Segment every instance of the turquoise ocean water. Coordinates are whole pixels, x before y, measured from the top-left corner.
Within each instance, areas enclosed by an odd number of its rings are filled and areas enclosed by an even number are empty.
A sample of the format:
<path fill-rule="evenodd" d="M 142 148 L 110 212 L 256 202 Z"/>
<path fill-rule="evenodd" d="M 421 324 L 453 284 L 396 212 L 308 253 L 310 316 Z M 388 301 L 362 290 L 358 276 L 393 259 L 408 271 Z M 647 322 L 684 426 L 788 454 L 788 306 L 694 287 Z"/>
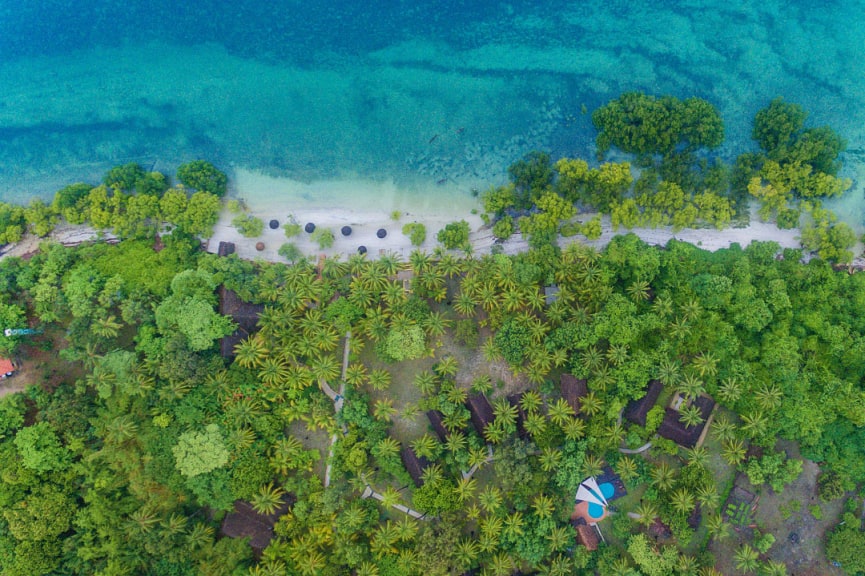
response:
<path fill-rule="evenodd" d="M 862 226 L 865 140 L 865 1 L 759 0 L 455 1 L 304 2 L 289 0 L 202 0 L 187 3 L 165 0 L 0 2 L 0 199 L 17 201 L 50 196 L 61 184 L 77 180 L 95 181 L 109 166 L 131 160 L 170 173 L 179 162 L 206 157 L 229 171 L 254 170 L 302 181 L 361 178 L 387 180 L 417 194 L 428 194 L 439 185 L 464 192 L 504 180 L 506 166 L 530 150 L 543 149 L 554 155 L 594 156 L 589 111 L 626 90 L 707 98 L 721 110 L 729 134 L 721 155 L 729 157 L 749 146 L 752 115 L 777 94 L 805 106 L 815 124 L 830 124 L 849 140 L 846 174 L 855 180 L 854 188 L 836 207 L 848 221 Z"/>

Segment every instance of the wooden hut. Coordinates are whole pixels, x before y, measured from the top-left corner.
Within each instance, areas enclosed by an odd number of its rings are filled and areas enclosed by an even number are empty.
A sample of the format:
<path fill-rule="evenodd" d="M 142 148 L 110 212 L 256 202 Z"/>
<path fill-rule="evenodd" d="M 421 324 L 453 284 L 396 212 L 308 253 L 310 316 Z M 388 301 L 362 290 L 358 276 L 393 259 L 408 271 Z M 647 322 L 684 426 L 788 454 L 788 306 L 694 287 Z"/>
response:
<path fill-rule="evenodd" d="M 493 422 L 494 418 L 494 413 L 492 407 L 484 394 L 471 394 L 466 401 L 466 406 L 469 410 L 472 423 L 479 434 L 485 438 L 484 431 L 489 424 Z"/>
<path fill-rule="evenodd" d="M 423 486 L 423 472 L 431 463 L 424 457 L 419 457 L 411 446 L 403 446 L 401 450 L 401 458 L 406 469 L 417 487 Z"/>
<path fill-rule="evenodd" d="M 587 550 L 592 551 L 597 550 L 600 540 L 599 534 L 596 527 L 588 524 L 581 518 L 574 523 L 577 544 L 584 546 Z"/>
<path fill-rule="evenodd" d="M 259 315 L 265 308 L 261 305 L 256 305 L 245 302 L 233 291 L 221 286 L 217 289 L 219 300 L 219 313 L 231 317 L 238 325 L 233 333 L 221 339 L 220 345 L 221 355 L 225 358 L 234 358 L 234 347 L 242 340 L 256 331 Z"/>
<path fill-rule="evenodd" d="M 233 538 L 239 538 L 250 537 L 249 543 L 257 556 L 266 548 L 273 536 L 273 528 L 278 519 L 288 511 L 295 501 L 294 497 L 286 494 L 277 510 L 270 514 L 266 515 L 256 512 L 248 502 L 238 500 L 234 504 L 234 510 L 225 516 L 220 529 L 223 535 Z"/>
<path fill-rule="evenodd" d="M 428 410 L 426 414 L 434 431 L 439 438 L 441 442 L 446 442 L 449 433 L 443 423 L 444 414 L 437 410 Z"/>
<path fill-rule="evenodd" d="M 220 241 L 218 248 L 217 255 L 221 257 L 225 257 L 235 253 L 236 252 L 236 248 L 235 244 L 230 242 Z"/>
<path fill-rule="evenodd" d="M 664 418 L 657 431 L 660 436 L 673 441 L 685 448 L 692 448 L 697 445 L 709 421 L 709 417 L 715 405 L 715 401 L 709 396 L 704 395 L 692 400 L 691 405 L 699 408 L 702 421 L 699 425 L 688 427 L 680 421 L 680 412 L 670 407 L 666 408 Z"/>
<path fill-rule="evenodd" d="M 560 381 L 560 387 L 562 396 L 567 402 L 570 407 L 578 414 L 580 413 L 580 399 L 588 394 L 588 390 L 586 380 L 576 378 L 572 375 L 568 374 L 562 374 Z"/>
<path fill-rule="evenodd" d="M 623 416 L 628 420 L 640 426 L 645 426 L 648 412 L 653 408 L 664 387 L 659 380 L 652 380 L 649 384 L 645 395 L 640 400 L 633 400 L 628 403 L 623 412 Z"/>

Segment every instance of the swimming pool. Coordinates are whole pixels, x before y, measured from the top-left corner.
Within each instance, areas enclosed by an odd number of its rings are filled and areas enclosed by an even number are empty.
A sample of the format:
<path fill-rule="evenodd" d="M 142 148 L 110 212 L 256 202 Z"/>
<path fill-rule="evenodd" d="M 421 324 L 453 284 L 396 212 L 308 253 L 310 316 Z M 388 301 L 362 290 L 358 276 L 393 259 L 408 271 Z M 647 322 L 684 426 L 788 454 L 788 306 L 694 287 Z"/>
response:
<path fill-rule="evenodd" d="M 598 519 L 603 517 L 605 510 L 603 506 L 590 502 L 588 504 L 588 512 L 589 516 L 595 519 Z M 599 485 L 599 487 L 604 498 L 607 499 L 613 496 L 615 490 L 612 484 L 606 482 Z"/>

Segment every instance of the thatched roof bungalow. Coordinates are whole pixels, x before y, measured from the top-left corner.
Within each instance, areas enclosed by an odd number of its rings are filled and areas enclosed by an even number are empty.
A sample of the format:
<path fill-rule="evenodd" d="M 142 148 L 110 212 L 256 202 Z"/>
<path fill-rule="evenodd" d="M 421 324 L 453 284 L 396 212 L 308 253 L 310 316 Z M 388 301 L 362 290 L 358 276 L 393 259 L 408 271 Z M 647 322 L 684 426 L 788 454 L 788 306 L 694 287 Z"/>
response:
<path fill-rule="evenodd" d="M 470 412 L 471 421 L 478 433 L 483 437 L 485 428 L 494 421 L 494 413 L 491 405 L 485 395 L 481 394 L 473 394 L 468 397 L 465 403 Z"/>
<path fill-rule="evenodd" d="M 407 471 L 417 487 L 423 486 L 423 472 L 430 464 L 429 460 L 424 457 L 419 457 L 415 452 L 412 447 L 407 445 L 402 447 L 401 452 L 401 459 Z"/>
<path fill-rule="evenodd" d="M 443 423 L 444 414 L 437 410 L 430 410 L 426 412 L 426 414 L 433 429 L 441 442 L 446 442 L 449 433 Z"/>
<path fill-rule="evenodd" d="M 251 304 L 243 301 L 236 292 L 220 286 L 217 291 L 219 299 L 219 314 L 230 316 L 238 326 L 232 334 L 223 338 L 220 343 L 221 355 L 225 358 L 234 358 L 234 347 L 242 340 L 257 330 L 258 317 L 265 307 L 261 305 Z"/>
<path fill-rule="evenodd" d="M 648 412 L 653 408 L 659 397 L 663 389 L 662 383 L 656 379 L 649 382 L 646 393 L 641 399 L 630 401 L 626 406 L 623 412 L 624 418 L 640 426 L 645 426 Z"/>
<path fill-rule="evenodd" d="M 578 414 L 580 413 L 580 399 L 588 394 L 588 390 L 586 380 L 582 379 L 578 379 L 572 375 L 568 374 L 562 374 L 560 381 L 560 387 L 562 396 L 567 402 L 570 407 Z"/>
<path fill-rule="evenodd" d="M 688 427 L 680 421 L 680 412 L 672 408 L 666 408 L 664 418 L 657 431 L 660 436 L 673 441 L 685 448 L 692 448 L 696 446 L 704 431 L 716 402 L 711 397 L 703 395 L 692 401 L 691 405 L 698 407 L 703 421 L 699 425 Z"/>
<path fill-rule="evenodd" d="M 235 244 L 230 242 L 220 241 L 218 248 L 217 255 L 221 257 L 226 257 L 236 252 L 236 248 Z"/>
<path fill-rule="evenodd" d="M 278 519 L 288 511 L 295 501 L 293 496 L 287 495 L 274 513 L 266 515 L 256 512 L 248 502 L 239 500 L 234 503 L 234 510 L 225 516 L 220 529 L 222 535 L 234 538 L 250 537 L 249 543 L 257 556 L 266 548 L 273 536 L 273 528 Z"/>
<path fill-rule="evenodd" d="M 579 520 L 573 523 L 575 530 L 577 544 L 584 546 L 587 550 L 592 551 L 597 550 L 600 540 L 599 534 L 596 527 L 588 524 L 581 518 Z"/>

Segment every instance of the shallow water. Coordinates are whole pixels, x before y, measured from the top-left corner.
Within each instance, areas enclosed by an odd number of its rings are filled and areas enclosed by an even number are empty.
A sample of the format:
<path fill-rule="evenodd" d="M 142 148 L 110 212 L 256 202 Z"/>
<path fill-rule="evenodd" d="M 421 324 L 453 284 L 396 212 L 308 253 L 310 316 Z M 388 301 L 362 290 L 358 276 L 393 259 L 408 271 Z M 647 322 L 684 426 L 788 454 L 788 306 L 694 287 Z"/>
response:
<path fill-rule="evenodd" d="M 255 170 L 300 181 L 382 179 L 421 197 L 440 186 L 464 194 L 504 180 L 506 166 L 531 149 L 545 149 L 554 155 L 593 155 L 589 110 L 627 90 L 705 97 L 720 108 L 729 133 L 722 154 L 731 155 L 750 145 L 750 120 L 776 94 L 809 108 L 813 124 L 830 124 L 847 138 L 853 150 L 865 151 L 865 2 L 804 2 L 714 0 L 569 2 L 410 2 L 395 0 L 328 4 L 282 0 L 271 2 L 202 0 L 190 7 L 169 0 L 16 2 L 0 0 L 0 199 L 21 201 L 33 196 L 50 196 L 61 184 L 74 180 L 95 180 L 111 165 L 133 160 L 169 173 L 182 160 L 209 158 L 226 169 Z M 865 156 L 850 153 L 847 174 L 856 179 L 851 195 L 837 203 L 845 220 L 862 225 L 864 181 L 853 165 Z"/>

